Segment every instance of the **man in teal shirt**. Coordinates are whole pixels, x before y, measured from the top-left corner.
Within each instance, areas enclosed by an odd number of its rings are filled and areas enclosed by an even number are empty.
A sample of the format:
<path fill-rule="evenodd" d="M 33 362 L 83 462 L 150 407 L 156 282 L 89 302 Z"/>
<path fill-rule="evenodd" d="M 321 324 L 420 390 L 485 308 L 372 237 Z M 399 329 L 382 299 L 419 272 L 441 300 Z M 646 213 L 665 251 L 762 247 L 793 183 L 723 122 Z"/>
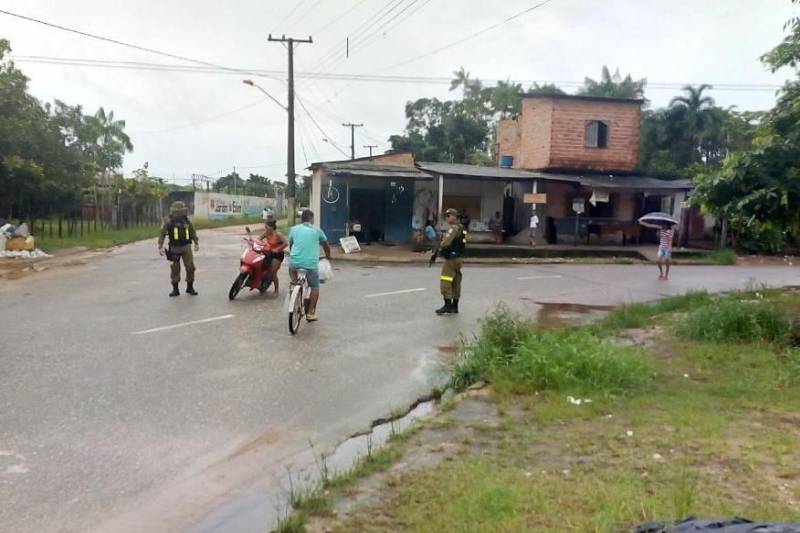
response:
<path fill-rule="evenodd" d="M 301 215 L 301 223 L 291 228 L 288 239 L 290 248 L 289 274 L 293 282 L 297 280 L 297 269 L 306 270 L 306 278 L 311 290 L 307 318 L 309 322 L 317 320 L 316 313 L 316 308 L 319 297 L 319 288 L 320 284 L 318 268 L 319 260 L 319 246 L 323 247 L 326 259 L 331 260 L 330 247 L 325 234 L 320 228 L 313 226 L 314 215 L 311 210 L 304 210 Z"/>

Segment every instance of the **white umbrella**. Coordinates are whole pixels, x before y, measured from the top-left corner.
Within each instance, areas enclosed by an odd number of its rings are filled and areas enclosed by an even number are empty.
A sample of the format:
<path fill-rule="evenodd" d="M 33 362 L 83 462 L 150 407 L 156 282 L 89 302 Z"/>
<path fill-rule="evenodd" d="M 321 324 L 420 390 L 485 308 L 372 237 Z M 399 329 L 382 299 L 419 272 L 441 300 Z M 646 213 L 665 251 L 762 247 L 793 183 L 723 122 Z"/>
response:
<path fill-rule="evenodd" d="M 638 222 L 646 227 L 657 228 L 662 227 L 662 223 L 667 222 L 676 225 L 679 223 L 670 215 L 663 212 L 651 212 L 639 218 Z"/>

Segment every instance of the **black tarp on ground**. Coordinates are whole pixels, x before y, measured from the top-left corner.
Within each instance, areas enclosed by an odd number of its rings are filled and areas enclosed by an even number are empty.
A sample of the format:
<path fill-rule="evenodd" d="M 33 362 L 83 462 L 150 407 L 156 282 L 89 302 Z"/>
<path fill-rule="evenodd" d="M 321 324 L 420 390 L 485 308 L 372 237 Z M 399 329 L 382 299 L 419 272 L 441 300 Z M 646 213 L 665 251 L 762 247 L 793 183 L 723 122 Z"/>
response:
<path fill-rule="evenodd" d="M 684 533 L 703 532 L 726 533 L 800 533 L 800 524 L 778 524 L 756 523 L 746 519 L 738 518 L 723 520 L 709 520 L 689 518 L 670 527 L 663 523 L 654 523 L 642 524 L 636 528 L 635 533 Z"/>

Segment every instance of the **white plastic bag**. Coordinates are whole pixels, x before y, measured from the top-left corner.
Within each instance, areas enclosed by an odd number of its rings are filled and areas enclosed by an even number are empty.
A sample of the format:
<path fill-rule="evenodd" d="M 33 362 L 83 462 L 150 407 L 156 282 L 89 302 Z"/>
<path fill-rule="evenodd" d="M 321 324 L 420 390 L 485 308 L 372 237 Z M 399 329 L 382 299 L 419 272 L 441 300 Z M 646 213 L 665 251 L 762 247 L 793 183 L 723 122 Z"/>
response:
<path fill-rule="evenodd" d="M 319 261 L 318 268 L 319 278 L 321 282 L 325 282 L 329 281 L 333 279 L 333 270 L 330 262 L 326 259 L 322 259 Z"/>

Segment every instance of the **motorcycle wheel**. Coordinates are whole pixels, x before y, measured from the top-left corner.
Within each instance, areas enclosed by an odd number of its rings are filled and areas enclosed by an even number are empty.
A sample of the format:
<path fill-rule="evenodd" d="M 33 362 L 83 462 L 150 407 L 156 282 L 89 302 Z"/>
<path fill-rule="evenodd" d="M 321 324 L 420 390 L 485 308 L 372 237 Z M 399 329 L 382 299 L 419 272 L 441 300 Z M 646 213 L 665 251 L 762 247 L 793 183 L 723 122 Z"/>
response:
<path fill-rule="evenodd" d="M 234 300 L 240 291 L 248 277 L 248 274 L 243 272 L 238 275 L 234 281 L 230 289 L 228 294 L 229 300 Z"/>
<path fill-rule="evenodd" d="M 272 284 L 272 280 L 271 278 L 267 278 L 263 280 L 262 281 L 261 285 L 259 288 L 259 292 L 262 294 L 266 293 L 269 288 Z"/>

